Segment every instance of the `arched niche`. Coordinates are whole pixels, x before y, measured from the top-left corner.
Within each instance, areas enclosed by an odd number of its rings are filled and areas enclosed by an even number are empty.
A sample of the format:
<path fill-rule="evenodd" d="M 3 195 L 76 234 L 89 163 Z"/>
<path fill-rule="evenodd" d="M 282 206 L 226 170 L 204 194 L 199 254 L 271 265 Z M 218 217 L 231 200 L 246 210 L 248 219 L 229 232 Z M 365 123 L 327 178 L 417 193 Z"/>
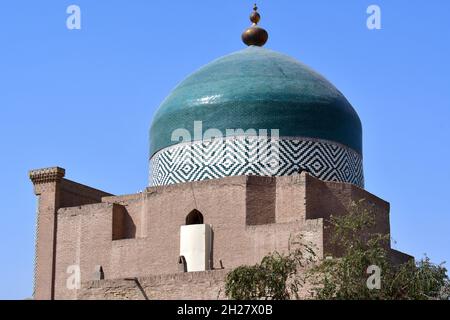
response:
<path fill-rule="evenodd" d="M 184 224 L 188 225 L 203 224 L 204 224 L 204 220 L 203 216 L 198 210 L 194 209 L 186 216 L 186 223 Z"/>

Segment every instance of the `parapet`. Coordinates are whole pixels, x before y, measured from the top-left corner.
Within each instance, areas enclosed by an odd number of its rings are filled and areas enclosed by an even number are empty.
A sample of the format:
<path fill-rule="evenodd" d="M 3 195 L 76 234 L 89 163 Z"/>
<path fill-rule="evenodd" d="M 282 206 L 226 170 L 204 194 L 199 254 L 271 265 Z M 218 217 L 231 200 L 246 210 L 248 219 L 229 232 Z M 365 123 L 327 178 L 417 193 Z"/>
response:
<path fill-rule="evenodd" d="M 29 176 L 34 185 L 45 183 L 58 182 L 65 176 L 65 169 L 58 167 L 52 167 L 48 168 L 45 168 L 34 170 L 29 171 Z"/>

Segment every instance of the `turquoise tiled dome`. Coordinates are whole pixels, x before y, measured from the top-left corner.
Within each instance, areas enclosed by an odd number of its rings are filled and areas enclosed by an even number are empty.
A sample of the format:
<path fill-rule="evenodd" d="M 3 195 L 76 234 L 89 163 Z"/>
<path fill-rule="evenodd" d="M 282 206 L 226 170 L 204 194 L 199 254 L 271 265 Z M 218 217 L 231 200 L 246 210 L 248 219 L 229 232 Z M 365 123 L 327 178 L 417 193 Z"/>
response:
<path fill-rule="evenodd" d="M 160 150 L 178 143 L 171 140 L 172 132 L 180 127 L 193 132 L 194 121 L 203 121 L 203 131 L 212 128 L 220 129 L 224 134 L 226 129 L 280 129 L 280 137 L 306 137 L 336 142 L 352 149 L 362 155 L 362 128 L 358 115 L 342 93 L 323 77 L 305 65 L 290 57 L 261 47 L 252 46 L 213 61 L 192 74 L 175 88 L 160 106 L 154 117 L 150 132 L 150 157 Z"/>

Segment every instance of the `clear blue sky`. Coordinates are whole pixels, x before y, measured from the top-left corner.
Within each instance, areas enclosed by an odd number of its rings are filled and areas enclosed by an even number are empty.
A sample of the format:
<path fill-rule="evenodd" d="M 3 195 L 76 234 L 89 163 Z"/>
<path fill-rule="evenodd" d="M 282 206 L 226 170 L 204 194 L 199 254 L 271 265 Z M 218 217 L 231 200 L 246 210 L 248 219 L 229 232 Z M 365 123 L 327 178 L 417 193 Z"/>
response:
<path fill-rule="evenodd" d="M 218 57 L 243 48 L 239 35 L 249 24 L 248 18 L 253 2 L 242 0 L 221 1 L 211 0 L 192 1 L 170 0 L 71 0 L 9 0 L 0 3 L 0 164 L 2 169 L 0 188 L 1 227 L 0 238 L 0 298 L 23 298 L 31 296 L 34 252 L 35 199 L 27 173 L 29 169 L 58 165 L 65 168 L 67 178 L 117 194 L 133 193 L 146 187 L 148 171 L 148 130 L 152 116 L 162 100 L 179 81 L 199 67 Z M 391 203 L 392 237 L 397 241 L 396 248 L 420 258 L 426 252 L 434 262 L 450 261 L 450 62 L 450 2 L 446 0 L 314 0 L 270 1 L 258 2 L 262 16 L 261 24 L 271 33 L 267 47 L 295 57 L 323 74 L 343 92 L 359 113 L 364 128 L 364 158 L 366 189 Z M 382 11 L 382 30 L 369 31 L 366 26 L 366 9 L 371 4 L 378 4 Z M 82 12 L 82 30 L 66 29 L 66 8 L 71 4 L 80 5 Z"/>

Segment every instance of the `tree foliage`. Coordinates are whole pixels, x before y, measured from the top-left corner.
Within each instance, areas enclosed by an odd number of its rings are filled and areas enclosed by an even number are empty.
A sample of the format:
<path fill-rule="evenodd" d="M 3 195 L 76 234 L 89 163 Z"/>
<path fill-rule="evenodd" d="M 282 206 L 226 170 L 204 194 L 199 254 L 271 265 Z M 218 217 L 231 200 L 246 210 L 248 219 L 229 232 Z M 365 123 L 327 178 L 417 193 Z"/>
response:
<path fill-rule="evenodd" d="M 307 266 L 313 263 L 315 259 L 315 253 L 312 247 L 304 243 L 302 237 L 298 236 L 290 239 L 289 244 L 290 248 L 288 254 L 284 254 L 277 252 L 272 253 L 264 257 L 260 263 L 253 266 L 241 266 L 228 273 L 226 280 L 225 293 L 230 299 L 239 300 L 284 300 L 289 299 L 297 294 L 299 289 L 304 283 L 305 279 L 298 276 L 298 270 Z"/>
<path fill-rule="evenodd" d="M 264 257 L 260 263 L 253 266 L 240 266 L 228 274 L 226 280 L 226 294 L 229 298 L 239 300 L 264 299 L 273 299 L 280 300 L 298 298 L 300 289 L 308 282 L 311 298 L 328 300 L 335 299 L 382 299 L 386 300 L 393 299 L 441 299 L 448 300 L 450 296 L 450 281 L 447 275 L 447 271 L 443 264 L 435 265 L 427 256 L 416 263 L 412 259 L 402 264 L 394 264 L 390 253 L 389 236 L 374 232 L 375 216 L 373 209 L 369 204 L 362 200 L 350 205 L 348 214 L 330 217 L 327 224 L 332 236 L 331 243 L 340 257 L 328 257 L 318 262 L 312 246 L 304 242 L 301 237 L 290 241 L 290 251 L 286 254 L 275 252 Z M 371 274 L 368 274 L 368 266 L 376 266 L 380 271 L 380 289 L 368 286 Z"/>

